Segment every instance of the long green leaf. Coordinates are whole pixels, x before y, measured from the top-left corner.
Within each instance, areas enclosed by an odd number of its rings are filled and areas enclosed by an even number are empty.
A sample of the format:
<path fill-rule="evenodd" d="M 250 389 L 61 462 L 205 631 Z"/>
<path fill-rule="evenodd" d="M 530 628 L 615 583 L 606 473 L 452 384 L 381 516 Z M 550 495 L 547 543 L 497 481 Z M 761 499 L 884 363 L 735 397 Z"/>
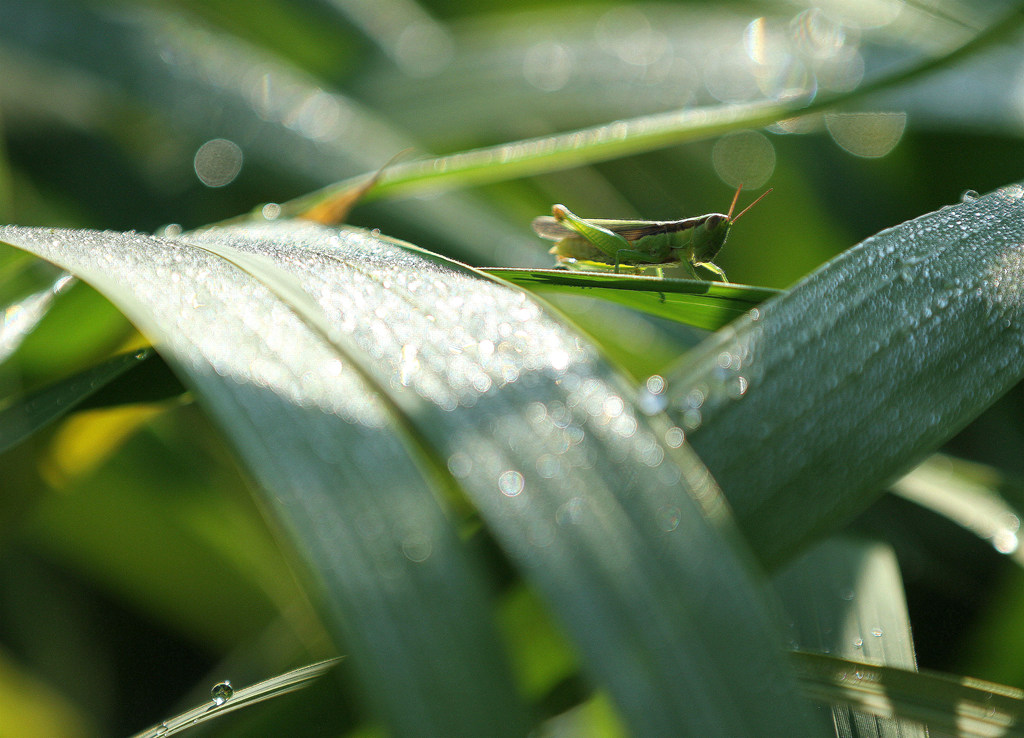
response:
<path fill-rule="evenodd" d="M 519 292 L 438 258 L 429 259 L 364 232 L 283 222 L 248 228 L 212 229 L 172 242 L 138 235 L 3 228 L 0 238 L 72 268 L 122 305 L 178 364 L 268 491 L 267 499 L 324 581 L 332 613 L 352 626 L 345 632 L 353 663 L 390 719 L 406 735 L 515 732 L 500 658 L 487 643 L 490 619 L 480 603 L 431 493 L 407 471 L 410 460 L 433 467 L 434 493 L 444 493 L 445 471 L 463 488 L 507 553 L 544 596 L 581 651 L 594 680 L 607 688 L 637 734 L 814 734 L 814 722 L 798 697 L 760 583 L 747 569 L 712 482 L 690 453 L 661 441 L 667 427 L 635 410 L 631 389 L 599 360 L 593 349 Z"/>
<path fill-rule="evenodd" d="M 108 295 L 152 337 L 216 418 L 260 483 L 266 502 L 315 573 L 325 613 L 341 649 L 349 653 L 376 706 L 400 735 L 521 735 L 527 726 L 491 624 L 486 591 L 435 497 L 437 476 L 416 453 L 410 454 L 379 395 L 353 364 L 263 285 L 209 250 L 141 235 L 5 227 L 0 237 L 65 266 Z"/>
<path fill-rule="evenodd" d="M 875 665 L 863 661 L 806 653 L 795 653 L 794 660 L 801 672 L 802 681 L 807 694 L 830 703 L 840 702 L 881 717 L 898 717 L 927 724 L 943 735 L 972 736 L 992 738 L 1024 737 L 1024 694 L 1021 690 L 974 679 L 948 676 L 942 674 L 913 672 L 891 667 Z"/>
<path fill-rule="evenodd" d="M 786 118 L 818 112 L 893 87 L 950 65 L 1009 37 L 1024 24 L 1024 4 L 1012 8 L 981 32 L 945 54 L 925 60 L 889 75 L 882 76 L 852 92 L 818 96 L 813 102 L 764 100 L 732 105 L 721 104 L 646 115 L 575 131 L 496 145 L 426 160 L 399 164 L 389 170 L 367 197 L 404 196 L 432 189 L 490 183 L 618 158 L 686 142 L 714 137 L 733 130 L 762 127 Z M 282 214 L 294 216 L 357 185 L 359 178 L 335 184 L 282 205 Z"/>
<path fill-rule="evenodd" d="M 107 385 L 147 360 L 151 354 L 147 350 L 118 356 L 36 392 L 18 397 L 11 402 L 0 404 L 0 454 L 48 424 L 80 405 Z"/>
<path fill-rule="evenodd" d="M 330 659 L 304 666 L 241 689 L 234 689 L 228 681 L 214 686 L 211 690 L 211 701 L 186 711 L 138 734 L 133 738 L 158 738 L 174 736 L 187 731 L 192 727 L 238 710 L 248 708 L 263 701 L 281 696 L 306 687 L 336 665 L 340 659 Z"/>
<path fill-rule="evenodd" d="M 947 207 L 878 234 L 836 258 L 783 295 L 750 312 L 688 355 L 667 378 L 666 400 L 672 414 L 727 495 L 746 534 L 762 560 L 775 565 L 824 532 L 842 525 L 877 496 L 880 488 L 932 452 L 1024 376 L 1024 263 L 1019 246 L 1024 238 L 1023 189 L 1014 185 L 982 198 Z"/>
<path fill-rule="evenodd" d="M 1001 476 L 995 469 L 970 463 L 937 453 L 926 460 L 909 473 L 890 486 L 893 493 L 945 517 L 990 543 L 995 550 L 1010 557 L 1019 565 L 1024 566 L 1024 553 L 1019 542 L 1021 508 L 1000 496 Z"/>
<path fill-rule="evenodd" d="M 582 290 L 588 290 L 587 295 L 639 310 L 649 314 L 708 330 L 716 330 L 763 301 L 780 294 L 780 290 L 684 279 L 661 278 L 642 276 L 570 272 L 554 269 L 491 269 L 480 270 L 540 294 L 561 294 L 580 295 Z"/>
<path fill-rule="evenodd" d="M 792 622 L 792 648 L 876 663 L 916 671 L 916 661 L 903 585 L 894 553 L 887 545 L 862 541 L 831 539 L 815 547 L 783 570 L 773 580 Z M 831 706 L 839 738 L 915 737 L 925 738 L 927 732 L 919 725 L 858 711 L 844 703 Z"/>

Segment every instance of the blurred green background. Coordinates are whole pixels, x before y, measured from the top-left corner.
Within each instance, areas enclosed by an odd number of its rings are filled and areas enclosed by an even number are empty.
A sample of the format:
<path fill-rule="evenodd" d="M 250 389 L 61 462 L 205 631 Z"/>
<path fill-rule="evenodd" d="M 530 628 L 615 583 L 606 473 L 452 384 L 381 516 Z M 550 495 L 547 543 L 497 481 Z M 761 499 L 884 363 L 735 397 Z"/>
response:
<path fill-rule="evenodd" d="M 375 169 L 408 146 L 412 157 L 449 153 L 687 107 L 842 93 L 905 62 L 941 52 L 984 27 L 1007 6 L 999 3 L 799 2 L 618 4 L 292 0 L 139 1 L 0 0 L 0 222 L 144 231 L 202 226 Z M 128 734 L 199 700 L 225 675 L 242 684 L 330 653 L 323 633 L 218 434 L 187 398 L 81 413 L 3 455 L 0 493 L 0 736 Z M 726 209 L 738 182 L 747 185 L 741 204 L 771 185 L 775 192 L 740 222 L 718 260 L 733 281 L 782 288 L 872 233 L 959 200 L 966 190 L 985 192 L 1023 178 L 1024 89 L 1019 82 L 1023 56 L 1019 42 L 993 47 L 942 72 L 827 115 L 680 145 L 603 163 L 447 193 L 365 203 L 348 220 L 479 266 L 551 266 L 546 245 L 532 234 L 528 222 L 560 201 L 584 217 L 677 218 Z M 898 547 L 921 666 L 1024 686 L 1024 597 L 1019 567 L 952 523 L 894 497 L 885 497 L 857 523 L 861 531 L 881 535 Z M 0 396 L 13 396 L 145 342 L 117 312 L 83 284 L 58 299 L 47 319 L 0 369 Z M 1006 496 L 1020 503 L 1022 394 L 1017 389 L 954 440 L 950 452 L 993 467 Z M 619 314 L 606 339 L 644 357 L 653 372 L 699 336 L 655 320 Z M 572 671 L 571 661 L 543 640 L 559 638 L 528 618 L 522 592 L 506 602 L 511 640 L 540 640 L 522 651 L 542 685 Z M 53 281 L 56 273 L 3 251 L 5 305 Z M 291 735 L 339 734 L 362 718 L 357 707 L 331 702 L 335 728 L 322 715 L 288 718 Z M 585 322 L 592 304 L 566 305 Z"/>

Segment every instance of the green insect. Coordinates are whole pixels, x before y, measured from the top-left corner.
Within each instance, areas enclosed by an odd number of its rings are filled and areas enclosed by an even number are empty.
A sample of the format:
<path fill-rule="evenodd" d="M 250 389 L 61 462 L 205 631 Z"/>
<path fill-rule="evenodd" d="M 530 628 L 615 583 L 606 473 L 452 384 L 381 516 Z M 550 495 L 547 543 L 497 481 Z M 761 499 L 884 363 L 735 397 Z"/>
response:
<path fill-rule="evenodd" d="M 724 245 L 732 225 L 772 190 L 766 191 L 736 216 L 732 215 L 742 188 L 741 184 L 733 199 L 728 214 L 712 213 L 676 221 L 612 220 L 597 219 L 585 220 L 575 215 L 562 205 L 552 206 L 553 216 L 541 216 L 534 219 L 532 227 L 539 236 L 556 242 L 550 251 L 567 268 L 606 270 L 611 266 L 617 274 L 621 265 L 637 270 L 656 268 L 660 277 L 663 265 L 683 265 L 697 278 L 695 267 L 699 266 L 714 273 L 723 281 L 727 281 L 725 272 L 712 261 Z"/>

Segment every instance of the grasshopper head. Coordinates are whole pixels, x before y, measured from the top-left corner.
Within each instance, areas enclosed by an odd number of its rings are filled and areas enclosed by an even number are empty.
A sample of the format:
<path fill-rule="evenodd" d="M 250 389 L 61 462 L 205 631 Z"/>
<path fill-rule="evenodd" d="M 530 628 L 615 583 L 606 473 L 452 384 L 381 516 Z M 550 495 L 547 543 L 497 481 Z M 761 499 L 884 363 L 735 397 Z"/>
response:
<path fill-rule="evenodd" d="M 733 212 L 743 186 L 741 183 L 734 196 L 728 214 L 714 213 L 705 216 L 704 221 L 694 230 L 692 245 L 692 254 L 694 263 L 703 263 L 712 262 L 724 245 L 732 225 L 738 220 L 772 190 L 766 191 L 734 217 Z"/>
<path fill-rule="evenodd" d="M 691 246 L 693 261 L 697 263 L 709 262 L 713 260 L 724 245 L 733 221 L 728 215 L 720 213 L 713 213 L 706 216 L 703 222 L 694 229 Z"/>

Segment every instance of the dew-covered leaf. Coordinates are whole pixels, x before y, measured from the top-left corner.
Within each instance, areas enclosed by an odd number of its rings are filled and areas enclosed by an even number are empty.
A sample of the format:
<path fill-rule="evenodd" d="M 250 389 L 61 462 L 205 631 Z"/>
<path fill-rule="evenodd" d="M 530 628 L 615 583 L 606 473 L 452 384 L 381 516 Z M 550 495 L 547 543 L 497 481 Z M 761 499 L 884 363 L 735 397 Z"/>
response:
<path fill-rule="evenodd" d="M 111 298 L 150 335 L 200 397 L 233 442 L 294 545 L 311 565 L 326 618 L 331 622 L 339 647 L 350 653 L 377 707 L 400 734 L 521 734 L 526 726 L 493 629 L 485 588 L 435 497 L 437 473 L 407 446 L 379 394 L 350 362 L 258 281 L 205 249 L 142 235 L 6 228 L 1 238 L 73 270 Z"/>
<path fill-rule="evenodd" d="M 982 411 L 1024 375 L 1022 332 L 1024 323 L 1024 217 L 1020 187 L 1012 186 L 987 196 L 947 207 L 877 234 L 824 266 L 785 294 L 753 310 L 691 352 L 667 378 L 669 410 L 725 492 L 745 533 L 762 559 L 775 565 L 827 530 L 839 527 L 876 497 L 882 485 L 908 470 Z"/>
<path fill-rule="evenodd" d="M 814 734 L 817 724 L 802 703 L 782 652 L 763 585 L 751 570 L 710 477 L 664 422 L 637 411 L 632 389 L 603 362 L 592 347 L 522 293 L 440 258 L 426 256 L 365 232 L 283 221 L 247 227 L 210 229 L 171 240 L 132 234 L 2 228 L 0 239 L 59 263 L 92 283 L 126 311 L 182 373 L 237 447 L 296 546 L 319 576 L 332 622 L 348 624 L 340 639 L 378 706 L 398 731 L 408 735 L 519 732 L 523 728 L 475 569 L 446 519 L 448 495 L 464 492 L 513 563 L 537 588 L 580 650 L 592 680 L 609 691 L 630 728 L 640 734 Z"/>

